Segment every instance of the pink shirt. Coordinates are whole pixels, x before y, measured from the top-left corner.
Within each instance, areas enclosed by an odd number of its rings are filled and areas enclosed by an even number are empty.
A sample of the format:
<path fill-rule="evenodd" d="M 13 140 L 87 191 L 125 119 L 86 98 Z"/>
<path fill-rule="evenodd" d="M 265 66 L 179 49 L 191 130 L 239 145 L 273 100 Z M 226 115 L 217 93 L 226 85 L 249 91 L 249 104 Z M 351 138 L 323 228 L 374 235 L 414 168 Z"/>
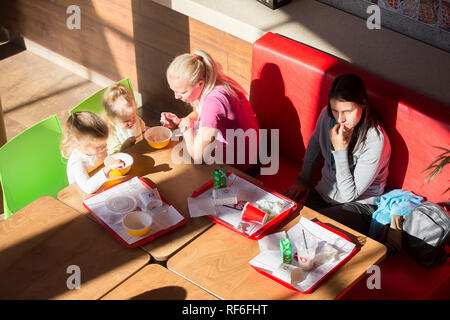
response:
<path fill-rule="evenodd" d="M 216 139 L 216 163 L 227 163 L 241 170 L 245 170 L 255 164 L 257 159 L 257 151 L 259 130 L 259 126 L 250 103 L 242 93 L 238 92 L 236 97 L 228 92 L 224 87 L 217 86 L 204 98 L 201 111 L 199 127 L 206 127 L 217 128 L 219 132 Z M 219 154 L 217 148 L 222 148 L 223 152 L 223 162 L 220 161 Z M 235 132 L 238 128 L 243 130 L 241 138 Z M 228 157 L 232 159 L 227 159 L 227 153 L 234 152 L 234 160 L 231 154 Z M 233 129 L 233 131 L 229 132 L 227 137 L 227 129 Z M 242 143 L 245 133 L 245 145 Z M 254 130 L 247 131 L 249 128 Z"/>

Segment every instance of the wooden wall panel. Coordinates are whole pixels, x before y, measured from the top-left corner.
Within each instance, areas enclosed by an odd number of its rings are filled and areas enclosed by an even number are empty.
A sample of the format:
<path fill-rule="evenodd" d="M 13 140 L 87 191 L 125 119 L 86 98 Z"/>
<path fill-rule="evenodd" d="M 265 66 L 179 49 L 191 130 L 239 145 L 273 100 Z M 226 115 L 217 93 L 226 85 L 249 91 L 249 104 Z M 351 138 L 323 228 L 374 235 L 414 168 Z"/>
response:
<path fill-rule="evenodd" d="M 251 44 L 247 42 L 222 31 L 212 27 L 197 20 L 190 18 L 189 21 L 189 26 L 190 34 L 202 39 L 204 41 L 215 45 L 221 48 L 225 51 L 231 54 L 245 58 L 247 58 L 249 53 L 249 48 Z M 250 50 L 251 55 L 251 49 Z"/>
<path fill-rule="evenodd" d="M 0 2 L 0 15 L 6 27 L 43 46 L 113 80 L 130 77 L 135 90 L 143 94 L 143 101 L 162 109 L 185 111 L 185 105 L 174 100 L 165 78 L 165 71 L 171 60 L 177 55 L 197 49 L 204 49 L 222 64 L 224 72 L 235 79 L 248 91 L 250 87 L 251 44 L 205 24 L 147 0 L 16 0 Z M 69 30 L 66 25 L 66 8 L 73 3 L 81 8 L 81 30 Z"/>

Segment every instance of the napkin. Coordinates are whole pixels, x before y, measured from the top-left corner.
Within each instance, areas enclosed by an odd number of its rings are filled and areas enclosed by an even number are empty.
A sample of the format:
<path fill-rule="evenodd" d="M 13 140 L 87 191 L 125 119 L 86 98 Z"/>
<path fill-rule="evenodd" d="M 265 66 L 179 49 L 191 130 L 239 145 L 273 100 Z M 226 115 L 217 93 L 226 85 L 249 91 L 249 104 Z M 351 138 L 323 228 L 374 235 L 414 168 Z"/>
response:
<path fill-rule="evenodd" d="M 266 236 L 258 241 L 258 242 L 261 252 L 272 251 L 274 251 L 279 252 L 280 250 L 279 240 L 282 239 L 286 239 L 287 237 L 286 233 L 287 232 L 283 231 L 282 232 L 274 233 Z"/>
<path fill-rule="evenodd" d="M 211 197 L 205 198 L 196 198 L 188 197 L 188 205 L 189 213 L 191 217 L 198 217 L 208 215 L 216 215 L 216 208 L 214 202 L 214 201 Z"/>
<path fill-rule="evenodd" d="M 258 241 L 261 251 L 258 255 L 249 262 L 253 266 L 264 271 L 270 275 L 292 285 L 296 289 L 302 292 L 306 292 L 310 289 L 353 252 L 355 245 L 349 241 L 302 216 L 298 223 L 286 232 L 280 232 L 269 235 Z M 304 242 L 305 237 L 309 249 L 312 249 L 318 258 L 314 263 L 314 267 L 309 270 L 305 270 L 299 261 L 298 256 L 298 250 Z M 283 264 L 279 247 L 279 240 L 287 237 L 294 244 L 292 248 L 293 252 L 293 258 L 291 265 Z"/>

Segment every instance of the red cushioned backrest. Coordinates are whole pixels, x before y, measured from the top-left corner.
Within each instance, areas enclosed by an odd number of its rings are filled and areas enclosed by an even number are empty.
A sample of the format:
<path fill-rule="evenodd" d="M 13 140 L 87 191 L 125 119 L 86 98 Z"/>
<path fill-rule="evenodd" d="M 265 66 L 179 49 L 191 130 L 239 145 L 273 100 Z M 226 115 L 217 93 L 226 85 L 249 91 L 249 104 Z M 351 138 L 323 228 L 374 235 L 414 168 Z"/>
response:
<path fill-rule="evenodd" d="M 294 161 L 302 162 L 306 147 L 320 111 L 327 103 L 328 92 L 334 78 L 341 73 L 355 73 L 361 77 L 367 89 L 370 102 L 379 119 L 390 139 L 392 150 L 388 187 L 409 190 L 434 202 L 444 201 L 448 199 L 448 194 L 442 194 L 449 186 L 450 165 L 425 186 L 423 182 L 428 172 L 422 171 L 442 152 L 432 146 L 450 147 L 450 107 L 360 69 L 344 61 L 302 44 L 275 34 L 268 33 L 255 42 L 253 47 L 252 76 L 250 99 L 261 128 L 280 129 L 280 154 Z"/>
<path fill-rule="evenodd" d="M 261 128 L 272 129 L 280 129 L 280 149 L 281 155 L 298 162 L 302 161 L 306 147 L 321 109 L 326 104 L 329 85 L 324 84 L 324 73 L 335 64 L 338 60 L 328 55 L 318 52 L 314 49 L 298 44 L 288 39 L 269 33 L 256 41 L 253 47 L 252 64 L 252 79 L 250 93 L 250 99 Z"/>

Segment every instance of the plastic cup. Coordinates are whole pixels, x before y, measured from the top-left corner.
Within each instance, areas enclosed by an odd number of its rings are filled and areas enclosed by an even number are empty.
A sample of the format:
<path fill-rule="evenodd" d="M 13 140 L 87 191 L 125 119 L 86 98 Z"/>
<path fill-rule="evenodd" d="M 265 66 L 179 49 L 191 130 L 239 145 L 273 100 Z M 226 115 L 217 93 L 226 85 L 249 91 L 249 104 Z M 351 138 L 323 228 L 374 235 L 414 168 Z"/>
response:
<path fill-rule="evenodd" d="M 160 207 L 164 204 L 163 203 L 160 197 L 159 192 L 155 189 L 154 189 L 141 194 L 139 194 L 139 198 L 143 206 L 143 209 L 150 210 L 155 208 Z"/>
<path fill-rule="evenodd" d="M 314 251 L 309 249 L 308 249 L 303 248 L 299 249 L 297 253 L 299 265 L 303 270 L 311 270 L 314 266 L 315 253 Z"/>
<path fill-rule="evenodd" d="M 253 206 L 249 203 L 247 203 L 244 207 L 241 216 L 241 220 L 244 221 L 256 223 L 261 225 L 265 224 L 269 216 L 269 214 Z"/>

